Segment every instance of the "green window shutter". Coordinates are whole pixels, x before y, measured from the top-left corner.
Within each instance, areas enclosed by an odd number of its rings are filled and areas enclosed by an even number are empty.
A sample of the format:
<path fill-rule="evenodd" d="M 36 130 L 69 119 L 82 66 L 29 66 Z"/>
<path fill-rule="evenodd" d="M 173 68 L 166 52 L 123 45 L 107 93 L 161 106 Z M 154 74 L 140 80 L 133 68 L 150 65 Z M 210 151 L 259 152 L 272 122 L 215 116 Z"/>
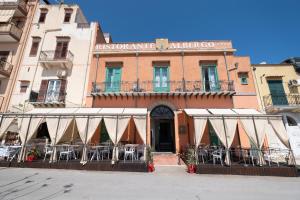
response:
<path fill-rule="evenodd" d="M 106 70 L 106 74 L 105 91 L 108 92 L 118 92 L 120 91 L 121 77 L 121 68 L 119 67 L 107 67 Z"/>
<path fill-rule="evenodd" d="M 169 67 L 154 67 L 154 71 L 153 72 L 154 76 L 153 81 L 153 87 L 155 92 L 168 92 L 170 91 L 169 74 Z"/>

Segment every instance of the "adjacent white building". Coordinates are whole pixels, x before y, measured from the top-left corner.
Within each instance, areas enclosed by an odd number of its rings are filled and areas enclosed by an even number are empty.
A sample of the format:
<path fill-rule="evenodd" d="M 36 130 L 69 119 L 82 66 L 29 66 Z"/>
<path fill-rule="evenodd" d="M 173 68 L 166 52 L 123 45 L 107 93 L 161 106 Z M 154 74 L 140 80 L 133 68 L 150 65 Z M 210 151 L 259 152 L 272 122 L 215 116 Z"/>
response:
<path fill-rule="evenodd" d="M 17 80 L 10 103 L 9 111 L 14 112 L 21 112 L 32 109 L 34 107 L 84 107 L 88 80 L 89 68 L 91 61 L 93 48 L 95 43 L 106 42 L 98 23 L 89 23 L 82 12 L 78 5 L 64 5 L 66 4 L 52 5 L 40 4 L 35 14 L 25 50 Z"/>

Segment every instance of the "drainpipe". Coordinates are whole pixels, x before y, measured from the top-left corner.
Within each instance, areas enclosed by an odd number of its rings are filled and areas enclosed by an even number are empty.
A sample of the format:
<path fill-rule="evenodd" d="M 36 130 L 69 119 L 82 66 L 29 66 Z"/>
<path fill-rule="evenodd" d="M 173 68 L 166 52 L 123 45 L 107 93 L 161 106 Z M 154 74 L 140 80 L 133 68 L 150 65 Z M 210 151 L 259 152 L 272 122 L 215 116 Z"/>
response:
<path fill-rule="evenodd" d="M 136 73 L 137 83 L 136 88 L 139 92 L 140 87 L 139 82 L 139 54 L 140 53 L 136 52 Z"/>
<path fill-rule="evenodd" d="M 98 71 L 99 65 L 100 55 L 98 54 L 96 54 L 97 61 L 96 66 L 96 70 L 95 77 L 93 85 L 93 92 L 96 92 L 96 88 L 97 84 L 96 82 L 98 77 L 97 74 L 98 76 Z"/>
<path fill-rule="evenodd" d="M 258 93 L 261 106 L 261 108 L 264 112 L 265 110 L 265 109 L 264 105 L 260 91 L 259 85 L 257 81 L 256 71 L 256 67 L 252 67 L 253 69 L 252 68 L 253 71 L 255 83 L 256 83 L 255 86 L 257 89 L 257 91 Z"/>
<path fill-rule="evenodd" d="M 182 51 L 181 54 L 182 70 L 182 87 L 183 91 L 186 91 L 185 76 L 184 60 L 184 51 Z"/>
<path fill-rule="evenodd" d="M 227 80 L 230 81 L 230 77 L 228 67 L 227 58 L 226 57 L 227 53 L 228 52 L 224 51 L 224 59 L 226 68 L 227 76 Z"/>

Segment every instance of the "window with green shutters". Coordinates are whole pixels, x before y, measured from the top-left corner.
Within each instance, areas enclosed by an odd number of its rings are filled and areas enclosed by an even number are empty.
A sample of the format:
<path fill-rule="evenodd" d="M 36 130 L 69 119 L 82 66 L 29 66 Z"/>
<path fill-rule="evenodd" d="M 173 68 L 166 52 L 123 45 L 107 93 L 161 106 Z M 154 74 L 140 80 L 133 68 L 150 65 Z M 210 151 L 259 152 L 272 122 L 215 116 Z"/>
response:
<path fill-rule="evenodd" d="M 218 78 L 217 69 L 216 65 L 201 65 L 202 69 L 202 77 L 203 87 L 204 91 L 209 92 L 219 91 L 220 90 L 220 86 Z"/>
<path fill-rule="evenodd" d="M 283 84 L 282 80 L 267 80 L 267 82 L 269 87 L 271 98 L 274 106 L 275 105 L 288 105 L 288 102 L 283 85 Z"/>
<path fill-rule="evenodd" d="M 121 67 L 107 67 L 106 70 L 106 74 L 105 91 L 108 92 L 120 92 L 121 82 Z"/>
<path fill-rule="evenodd" d="M 167 66 L 155 66 L 154 69 L 154 73 L 153 71 L 154 76 L 153 81 L 153 87 L 155 92 L 169 92 L 170 90 L 169 72 L 169 67 Z"/>

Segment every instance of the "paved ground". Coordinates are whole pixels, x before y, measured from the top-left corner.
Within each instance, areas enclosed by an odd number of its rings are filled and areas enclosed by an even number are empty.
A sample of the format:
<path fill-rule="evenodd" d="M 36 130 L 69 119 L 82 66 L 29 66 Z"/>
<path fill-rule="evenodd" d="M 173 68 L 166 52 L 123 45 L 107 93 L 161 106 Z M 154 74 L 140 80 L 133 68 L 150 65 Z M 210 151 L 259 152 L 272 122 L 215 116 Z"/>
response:
<path fill-rule="evenodd" d="M 140 200 L 145 199 L 182 200 L 180 199 L 203 200 L 211 199 L 225 200 L 260 199 L 269 200 L 289 200 L 300 199 L 300 178 L 259 177 L 235 176 L 207 175 L 192 175 L 185 173 L 183 168 L 177 167 L 161 167 L 153 174 L 136 173 L 102 172 L 58 170 L 0 168 L 0 200 L 17 199 L 43 200 L 56 199 L 106 199 L 104 200 L 117 199 Z"/>

